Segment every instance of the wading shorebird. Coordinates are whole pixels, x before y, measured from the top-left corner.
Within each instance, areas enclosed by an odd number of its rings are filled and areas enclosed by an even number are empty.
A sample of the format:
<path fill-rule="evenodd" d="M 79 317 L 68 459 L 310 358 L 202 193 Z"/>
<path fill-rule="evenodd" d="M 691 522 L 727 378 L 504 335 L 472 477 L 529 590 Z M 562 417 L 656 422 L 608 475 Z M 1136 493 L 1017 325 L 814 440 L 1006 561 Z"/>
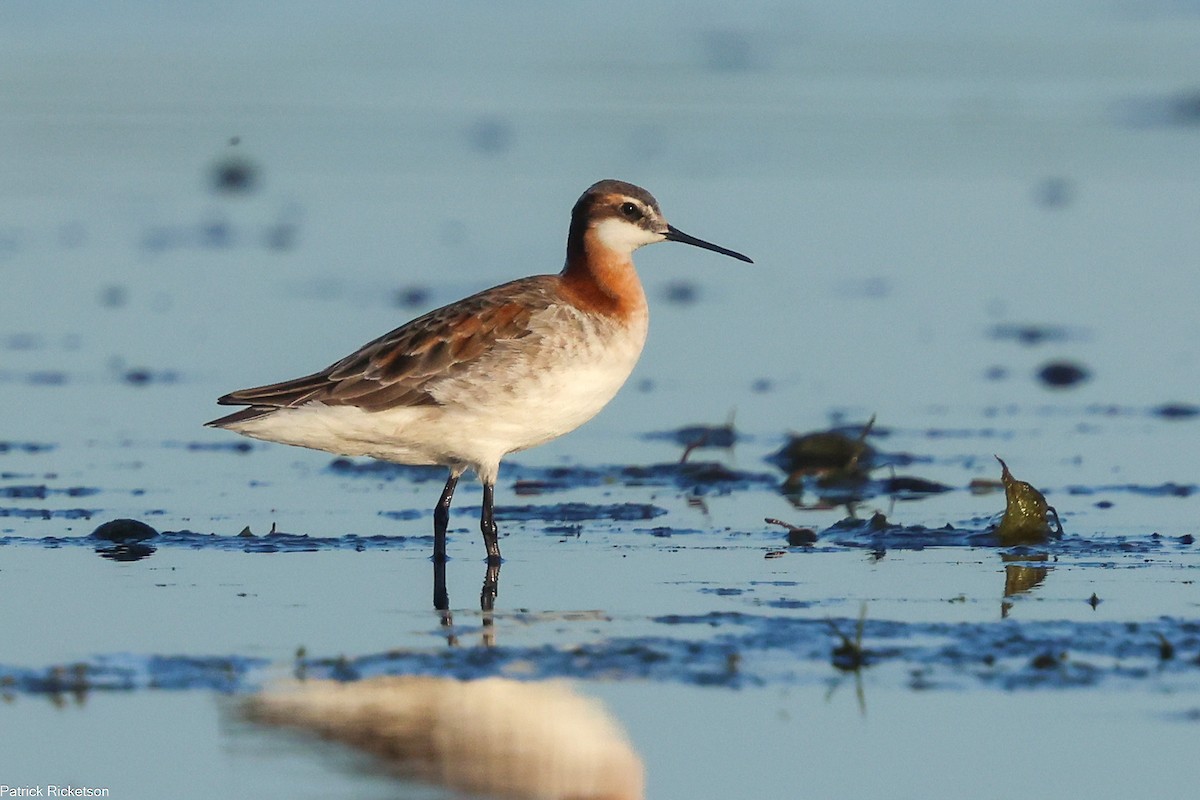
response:
<path fill-rule="evenodd" d="M 426 314 L 373 341 L 321 371 L 305 377 L 225 394 L 217 403 L 249 407 L 206 424 L 264 440 L 412 465 L 442 465 L 450 472 L 434 511 L 434 564 L 444 562 L 449 509 L 458 480 L 467 469 L 475 472 L 483 486 L 481 528 L 489 565 L 500 565 L 500 554 L 494 512 L 494 486 L 503 456 L 539 445 L 571 431 L 597 414 L 615 395 L 631 373 L 643 348 L 649 323 L 646 298 L 632 261 L 633 250 L 660 241 L 682 242 L 752 263 L 747 256 L 685 234 L 666 222 L 653 195 L 636 185 L 605 179 L 587 189 L 572 208 L 565 265 L 560 273 L 522 278 L 478 293 Z"/>

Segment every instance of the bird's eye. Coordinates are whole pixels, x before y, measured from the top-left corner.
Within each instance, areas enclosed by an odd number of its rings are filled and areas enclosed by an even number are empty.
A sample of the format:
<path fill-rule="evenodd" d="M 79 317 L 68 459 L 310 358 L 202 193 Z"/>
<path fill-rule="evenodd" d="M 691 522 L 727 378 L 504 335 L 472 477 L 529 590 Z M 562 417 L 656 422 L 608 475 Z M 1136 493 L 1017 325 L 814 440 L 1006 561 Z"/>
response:
<path fill-rule="evenodd" d="M 620 205 L 619 210 L 622 215 L 628 220 L 635 221 L 639 219 L 643 216 L 641 211 L 637 205 L 631 202 L 625 202 Z"/>

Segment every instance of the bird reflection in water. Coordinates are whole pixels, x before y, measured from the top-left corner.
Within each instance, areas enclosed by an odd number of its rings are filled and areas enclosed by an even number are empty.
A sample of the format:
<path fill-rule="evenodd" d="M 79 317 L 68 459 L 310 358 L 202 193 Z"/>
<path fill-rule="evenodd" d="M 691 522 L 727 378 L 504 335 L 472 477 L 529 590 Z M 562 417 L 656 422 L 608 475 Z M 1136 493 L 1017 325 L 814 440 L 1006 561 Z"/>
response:
<path fill-rule="evenodd" d="M 578 695 L 564 682 L 522 682 L 498 678 L 469 681 L 419 676 L 386 676 L 349 683 L 322 680 L 291 683 L 253 697 L 245 705 L 246 716 L 256 723 L 306 730 L 374 755 L 396 776 L 443 786 L 454 791 L 496 797 L 577 800 L 636 800 L 644 797 L 644 770 L 623 729 L 598 702 Z"/>

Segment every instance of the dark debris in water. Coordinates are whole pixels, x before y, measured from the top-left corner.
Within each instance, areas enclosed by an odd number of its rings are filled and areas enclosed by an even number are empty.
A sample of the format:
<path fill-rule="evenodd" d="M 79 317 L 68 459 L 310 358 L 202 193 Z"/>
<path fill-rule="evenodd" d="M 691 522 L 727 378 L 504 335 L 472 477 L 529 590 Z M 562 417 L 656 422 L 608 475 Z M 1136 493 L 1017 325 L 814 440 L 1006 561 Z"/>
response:
<path fill-rule="evenodd" d="M 495 517 L 498 522 L 524 522 L 571 523 L 587 521 L 639 521 L 652 519 L 669 513 L 666 509 L 651 504 L 626 502 L 622 503 L 600 504 L 581 502 L 569 502 L 556 504 L 496 506 Z M 394 511 L 384 511 L 379 513 L 387 518 L 407 521 L 421 518 L 432 512 L 424 510 L 409 509 Z M 452 514 L 456 516 L 476 515 L 479 511 L 467 505 L 452 508 Z"/>
<path fill-rule="evenodd" d="M 627 486 L 672 487 L 677 489 L 727 493 L 755 488 L 774 489 L 779 484 L 776 477 L 768 473 L 737 470 L 716 462 L 665 463 L 648 465 L 572 466 L 535 467 L 506 462 L 501 469 L 501 480 L 511 481 L 518 495 L 532 495 L 562 491 L 618 485 Z M 363 477 L 386 481 L 402 479 L 420 483 L 446 481 L 447 473 L 443 467 L 408 466 L 378 461 L 356 461 L 346 458 L 337 458 L 329 465 L 330 472 L 349 477 Z"/>
<path fill-rule="evenodd" d="M 1169 420 L 1174 420 L 1193 419 L 1200 415 L 1200 407 L 1194 404 L 1182 403 L 1167 403 L 1150 410 L 1153 415 Z"/>
<path fill-rule="evenodd" d="M 1030 323 L 1003 323 L 994 326 L 989 332 L 990 338 L 1000 341 L 1013 341 L 1026 346 L 1034 346 L 1049 342 L 1062 342 L 1074 339 L 1080 338 L 1080 333 L 1059 325 Z"/>
<path fill-rule="evenodd" d="M 1153 485 L 1123 484 L 1096 486 L 1069 486 L 1066 491 L 1073 495 L 1089 495 L 1113 493 L 1128 493 L 1155 498 L 1178 497 L 1182 498 L 1190 496 L 1200 491 L 1200 486 L 1173 482 Z"/>
<path fill-rule="evenodd" d="M 1174 687 L 1199 685 L 1200 622 L 1167 617 L 1141 623 L 1004 620 L 990 623 L 904 622 L 882 619 L 838 619 L 717 612 L 697 615 L 666 615 L 651 620 L 663 628 L 663 634 L 612 638 L 567 646 L 457 647 L 405 649 L 351 657 L 298 657 L 294 667 L 303 676 L 348 681 L 384 675 L 433 675 L 467 680 L 505 674 L 530 679 L 637 680 L 732 688 L 826 682 L 834 669 L 880 669 L 894 664 L 914 688 L 962 690 L 981 686 L 1003 690 L 1069 689 L 1093 688 L 1123 681 L 1150 681 Z M 210 657 L 123 654 L 97 657 L 85 662 L 41 668 L 0 665 L 0 693 L 85 696 L 88 691 L 131 691 L 148 689 L 255 691 L 270 673 L 266 661 L 238 655 Z M 1163 642 L 1170 643 L 1172 657 L 1163 657 Z M 845 648 L 851 641 L 854 659 Z"/>
<path fill-rule="evenodd" d="M 358 461 L 348 458 L 341 457 L 334 459 L 326 469 L 335 474 L 355 478 L 365 478 L 388 481 L 402 479 L 418 483 L 436 481 L 444 484 L 448 474 L 446 468 L 435 466 L 413 466 L 373 460 Z"/>
<path fill-rule="evenodd" d="M 97 527 L 88 537 L 94 540 L 117 543 L 140 542 L 158 537 L 159 533 L 152 527 L 138 520 L 123 518 L 106 522 Z"/>
<path fill-rule="evenodd" d="M 997 533 L 999 519 L 981 521 L 980 527 L 961 527 L 949 524 L 940 527 L 894 524 L 879 512 L 867 518 L 846 517 L 818 533 L 817 544 L 869 549 L 878 552 L 890 550 L 917 550 L 932 547 L 1007 547 Z M 1195 542 L 1193 536 L 1167 537 L 1153 533 L 1141 537 L 1109 535 L 1093 537 L 1065 535 L 1037 546 L 1037 552 L 1066 556 L 1141 553 L 1157 552 L 1168 546 L 1189 547 Z"/>
<path fill-rule="evenodd" d="M 101 492 L 98 488 L 78 486 L 58 488 L 40 484 L 34 485 L 16 485 L 0 486 L 0 498 L 17 499 L 46 499 L 53 496 L 82 497 L 92 496 Z"/>
<path fill-rule="evenodd" d="M 0 696 L 16 693 L 64 697 L 72 694 L 79 703 L 85 702 L 88 692 L 109 691 L 132 691 L 152 689 L 185 690 L 215 690 L 225 692 L 245 692 L 257 687 L 247 679 L 269 664 L 263 659 L 240 656 L 210 657 L 117 654 L 96 657 L 90 660 L 38 669 L 0 665 Z"/>
<path fill-rule="evenodd" d="M 790 435 L 786 445 L 766 459 L 791 476 L 812 475 L 853 480 L 863 477 L 870 470 L 876 466 L 876 451 L 865 440 L 874 427 L 874 417 L 863 426 L 844 427 L 823 431 Z"/>
<path fill-rule="evenodd" d="M 795 505 L 802 508 L 828 508 L 855 503 L 879 496 L 887 496 L 897 500 L 915 500 L 951 490 L 950 486 L 917 476 L 892 474 L 881 478 L 873 478 L 870 472 L 883 467 L 892 468 L 910 465 L 922 460 L 910 454 L 899 453 L 887 454 L 879 451 L 866 442 L 868 436 L 886 436 L 888 432 L 877 429 L 874 416 L 862 426 L 846 426 L 799 435 L 792 434 L 785 445 L 766 459 L 786 474 L 780 491 Z M 815 500 L 804 499 L 811 494 Z"/>
<path fill-rule="evenodd" d="M 229 195 L 250 194 L 256 189 L 259 182 L 260 169 L 256 163 L 242 156 L 230 155 L 223 157 L 211 166 L 209 178 L 210 184 L 215 193 Z"/>
<path fill-rule="evenodd" d="M 645 433 L 641 438 L 650 441 L 669 441 L 685 449 L 680 461 L 687 461 L 687 455 L 695 450 L 711 448 L 720 449 L 732 449 L 740 437 L 735 428 L 731 417 L 726 423 L 719 425 L 709 425 L 701 424 L 684 426 L 674 430 Z"/>
<path fill-rule="evenodd" d="M 47 452 L 53 450 L 56 445 L 47 443 L 4 441 L 0 441 L 0 454 L 12 452 L 34 453 Z"/>
<path fill-rule="evenodd" d="M 1090 371 L 1082 365 L 1072 361 L 1059 360 L 1046 363 L 1037 371 L 1037 377 L 1045 386 L 1056 389 L 1062 389 L 1074 387 L 1090 379 Z"/>
<path fill-rule="evenodd" d="M 361 536 L 354 534 L 332 537 L 324 537 L 273 531 L 257 537 L 244 531 L 236 535 L 222 535 L 185 530 L 154 532 L 153 528 L 136 520 L 121 519 L 107 522 L 87 536 L 52 536 L 40 537 L 0 536 L 0 546 L 33 545 L 49 548 L 78 546 L 93 547 L 101 557 L 119 561 L 139 560 L 153 554 L 159 547 L 255 553 L 388 550 L 417 545 L 428 548 L 432 543 L 432 536 L 410 536 L 388 535 Z M 0 516 L 4 516 L 4 509 L 0 509 Z"/>
<path fill-rule="evenodd" d="M 119 375 L 124 382 L 134 386 L 143 386 L 155 384 L 173 384 L 179 382 L 180 374 L 176 371 L 168 369 L 155 369 L 144 367 L 133 367 L 123 370 Z"/>
<path fill-rule="evenodd" d="M 11 517 L 29 519 L 49 520 L 53 519 L 84 520 L 90 519 L 99 512 L 94 509 L 85 509 L 81 508 L 65 509 L 21 508 L 0 507 L 0 517 Z M 5 539 L 0 539 L 0 543 L 4 543 Z"/>
<path fill-rule="evenodd" d="M 636 503 L 596 504 L 577 502 L 543 505 L 505 506 L 496 508 L 495 513 L 497 521 L 521 521 L 544 520 L 559 522 L 572 522 L 590 520 L 623 521 L 635 521 L 652 519 L 666 514 L 668 510 L 650 504 Z M 462 509 L 463 512 L 475 513 L 470 509 Z"/>
<path fill-rule="evenodd" d="M 202 442 L 192 441 L 181 443 L 169 442 L 164 444 L 168 447 L 179 447 L 192 452 L 226 452 L 242 454 L 250 452 L 256 448 L 255 443 L 243 440 L 208 441 Z"/>

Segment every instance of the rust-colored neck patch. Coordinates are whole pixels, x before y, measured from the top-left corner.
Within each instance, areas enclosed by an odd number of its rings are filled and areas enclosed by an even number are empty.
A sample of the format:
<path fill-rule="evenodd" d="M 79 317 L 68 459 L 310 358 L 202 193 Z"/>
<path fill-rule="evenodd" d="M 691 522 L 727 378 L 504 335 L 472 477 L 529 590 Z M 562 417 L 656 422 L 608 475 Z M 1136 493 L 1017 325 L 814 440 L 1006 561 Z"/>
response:
<path fill-rule="evenodd" d="M 561 275 L 561 288 L 567 300 L 584 311 L 626 320 L 644 312 L 646 305 L 645 295 L 631 258 L 626 255 L 616 253 L 599 242 L 594 229 L 590 228 L 582 234 L 582 247 L 570 248 L 566 265 Z"/>

